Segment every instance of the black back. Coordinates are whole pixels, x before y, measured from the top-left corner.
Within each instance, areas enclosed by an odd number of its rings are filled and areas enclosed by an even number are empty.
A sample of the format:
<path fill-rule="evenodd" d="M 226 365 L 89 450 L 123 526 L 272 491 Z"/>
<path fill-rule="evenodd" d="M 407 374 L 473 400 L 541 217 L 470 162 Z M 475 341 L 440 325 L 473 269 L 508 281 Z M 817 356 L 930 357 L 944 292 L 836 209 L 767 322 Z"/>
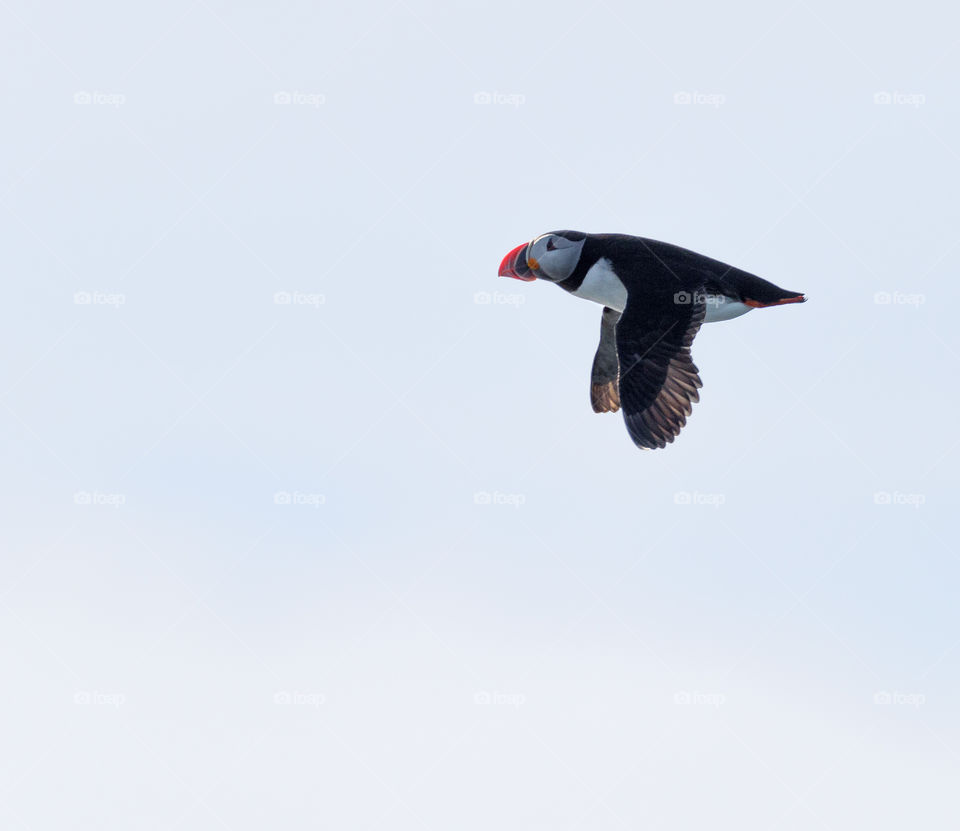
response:
<path fill-rule="evenodd" d="M 765 305 L 796 296 L 800 293 L 784 290 L 764 279 L 719 261 L 678 246 L 655 240 L 623 234 L 593 234 L 581 235 L 576 232 L 557 232 L 572 238 L 586 238 L 578 266 L 570 277 L 557 284 L 570 292 L 579 288 L 590 268 L 601 258 L 607 258 L 630 295 L 636 287 L 642 293 L 666 298 L 678 292 L 720 294 L 743 301 L 749 299 Z"/>

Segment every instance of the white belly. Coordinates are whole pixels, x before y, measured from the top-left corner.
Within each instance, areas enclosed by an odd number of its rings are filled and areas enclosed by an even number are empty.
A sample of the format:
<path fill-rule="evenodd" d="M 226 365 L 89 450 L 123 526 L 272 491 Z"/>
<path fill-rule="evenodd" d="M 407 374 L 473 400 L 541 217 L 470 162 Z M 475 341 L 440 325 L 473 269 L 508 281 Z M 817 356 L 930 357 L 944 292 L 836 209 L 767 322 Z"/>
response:
<path fill-rule="evenodd" d="M 576 296 L 607 306 L 621 312 L 625 307 L 627 299 L 627 293 L 626 289 L 611 267 L 609 260 L 601 257 L 588 271 L 580 287 L 572 293 Z"/>
<path fill-rule="evenodd" d="M 707 307 L 704 322 L 709 323 L 727 320 L 738 317 L 751 311 L 751 307 L 737 301 L 729 299 L 721 295 L 707 295 Z"/>

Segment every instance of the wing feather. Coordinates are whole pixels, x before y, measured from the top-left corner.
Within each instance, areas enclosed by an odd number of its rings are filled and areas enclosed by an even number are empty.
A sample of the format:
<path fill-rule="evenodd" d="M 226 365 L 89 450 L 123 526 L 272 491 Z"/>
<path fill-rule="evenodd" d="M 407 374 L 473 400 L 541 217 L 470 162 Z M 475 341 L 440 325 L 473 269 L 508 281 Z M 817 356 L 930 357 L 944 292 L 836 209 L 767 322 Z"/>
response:
<path fill-rule="evenodd" d="M 690 353 L 691 344 L 705 317 L 706 306 L 702 298 L 682 303 L 677 302 L 674 296 L 647 296 L 642 304 L 628 303 L 616 326 L 616 340 L 620 371 L 618 386 L 620 401 L 626 426 L 635 444 L 642 448 L 662 448 L 673 441 L 685 425 L 693 403 L 699 401 L 699 388 L 703 386 Z"/>

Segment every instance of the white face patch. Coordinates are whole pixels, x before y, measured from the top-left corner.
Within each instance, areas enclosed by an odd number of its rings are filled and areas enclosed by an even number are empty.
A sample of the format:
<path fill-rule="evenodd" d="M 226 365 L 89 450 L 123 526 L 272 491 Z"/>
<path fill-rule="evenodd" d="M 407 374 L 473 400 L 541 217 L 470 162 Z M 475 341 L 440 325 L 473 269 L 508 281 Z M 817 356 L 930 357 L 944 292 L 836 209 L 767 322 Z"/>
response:
<path fill-rule="evenodd" d="M 613 270 L 610 261 L 605 258 L 600 258 L 588 271 L 580 287 L 571 294 L 609 307 L 621 312 L 624 310 L 627 300 L 627 292 L 625 287 Z"/>
<path fill-rule="evenodd" d="M 530 244 L 527 256 L 529 265 L 532 258 L 537 264 L 534 270 L 538 277 L 556 282 L 566 279 L 573 273 L 576 268 L 584 242 L 583 240 L 576 240 L 572 241 L 560 234 L 548 233 L 537 238 Z"/>

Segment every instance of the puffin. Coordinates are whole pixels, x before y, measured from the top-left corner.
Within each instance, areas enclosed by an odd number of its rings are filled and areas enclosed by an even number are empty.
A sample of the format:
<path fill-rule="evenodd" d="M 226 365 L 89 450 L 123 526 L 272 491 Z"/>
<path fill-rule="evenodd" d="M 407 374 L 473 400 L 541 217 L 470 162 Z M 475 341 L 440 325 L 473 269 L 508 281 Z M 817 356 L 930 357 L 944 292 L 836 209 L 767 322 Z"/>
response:
<path fill-rule="evenodd" d="M 595 413 L 622 411 L 627 431 L 637 448 L 661 449 L 672 443 L 684 426 L 703 385 L 691 356 L 691 345 L 702 324 L 732 319 L 756 309 L 806 302 L 804 293 L 786 290 L 758 276 L 681 247 L 656 240 L 623 234 L 595 234 L 563 230 L 543 234 L 510 250 L 501 262 L 498 275 L 524 281 L 547 280 L 573 295 L 602 305 L 600 339 L 591 370 L 590 401 Z"/>

